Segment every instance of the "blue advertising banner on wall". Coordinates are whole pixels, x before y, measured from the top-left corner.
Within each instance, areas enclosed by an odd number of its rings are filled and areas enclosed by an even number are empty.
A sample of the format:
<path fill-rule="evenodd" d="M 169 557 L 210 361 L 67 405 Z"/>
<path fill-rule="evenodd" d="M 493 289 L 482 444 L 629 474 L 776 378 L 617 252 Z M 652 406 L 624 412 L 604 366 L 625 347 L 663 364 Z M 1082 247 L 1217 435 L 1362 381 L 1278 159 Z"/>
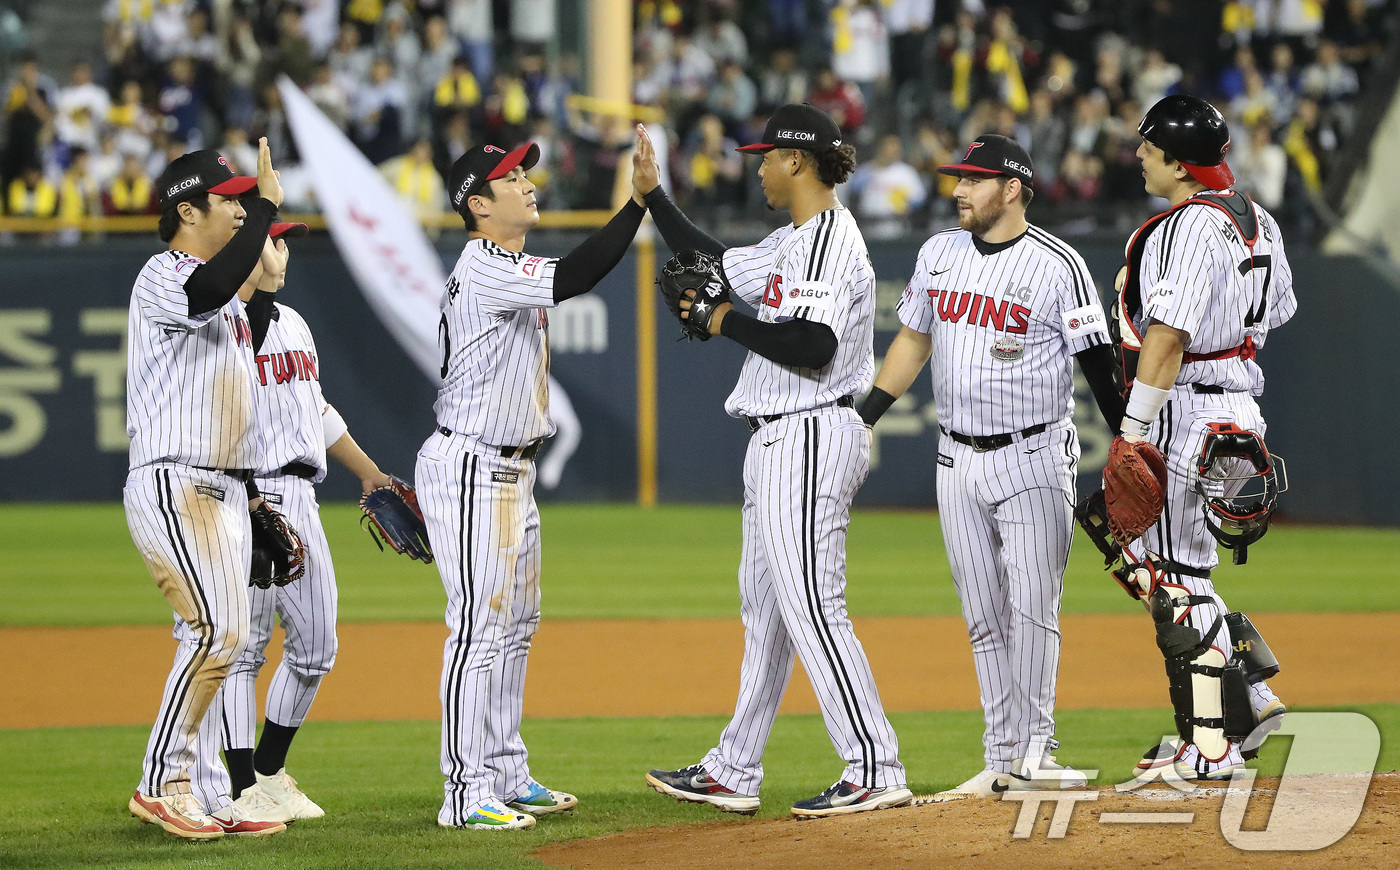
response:
<path fill-rule="evenodd" d="M 118 500 L 127 470 L 125 423 L 125 330 L 131 281 L 159 242 L 134 238 L 75 248 L 8 248 L 0 254 L 0 499 Z M 1285 514 L 1302 519 L 1400 524 L 1400 507 L 1386 489 L 1400 478 L 1400 458 L 1380 440 L 1397 427 L 1397 413 L 1382 387 L 1400 380 L 1400 349 L 1388 330 L 1376 338 L 1366 324 L 1400 322 L 1400 293 L 1358 259 L 1324 258 L 1302 248 L 1291 253 L 1300 305 L 1298 318 L 1273 334 L 1259 357 L 1269 378 L 1263 404 L 1271 449 L 1289 458 L 1292 490 L 1282 501 Z M 631 500 L 637 495 L 636 260 L 631 254 L 592 292 L 549 313 L 552 372 L 561 389 L 562 434 L 541 457 L 540 500 Z M 319 236 L 297 243 L 282 300 L 305 316 L 316 338 L 323 389 L 366 451 L 385 469 L 410 475 L 418 447 L 432 428 L 435 389 L 375 318 L 328 239 Z M 678 342 L 679 328 L 660 304 L 656 324 L 658 491 L 661 501 L 737 501 L 742 497 L 741 464 L 749 433 L 743 422 L 724 415 L 723 403 L 736 381 L 745 352 L 731 341 Z M 861 505 L 933 505 L 937 416 L 926 371 L 875 430 L 871 475 L 857 499 Z M 914 262 L 918 244 L 890 243 L 870 247 L 879 282 L 875 346 L 877 363 L 899 327 L 894 308 Z M 1082 441 L 1081 489 L 1093 488 L 1111 437 L 1080 377 L 1075 420 Z M 1078 246 L 1106 299 L 1122 248 L 1102 243 Z M 335 466 L 320 490 L 322 499 L 354 499 L 359 483 Z M 446 265 L 455 260 L 461 238 L 438 245 Z M 567 248 L 531 247 L 532 254 L 561 255 Z"/>

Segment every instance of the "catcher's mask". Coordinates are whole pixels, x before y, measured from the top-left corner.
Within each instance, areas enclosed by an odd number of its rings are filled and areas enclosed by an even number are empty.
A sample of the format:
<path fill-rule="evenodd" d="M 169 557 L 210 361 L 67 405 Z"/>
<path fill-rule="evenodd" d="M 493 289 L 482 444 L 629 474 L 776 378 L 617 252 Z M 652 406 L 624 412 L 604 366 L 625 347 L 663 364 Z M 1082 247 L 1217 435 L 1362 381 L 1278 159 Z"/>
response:
<path fill-rule="evenodd" d="M 1242 429 L 1233 423 L 1212 423 L 1197 461 L 1196 491 L 1201 495 L 1207 528 L 1220 543 L 1232 549 L 1234 564 L 1245 564 L 1247 557 L 1247 547 L 1265 535 L 1279 494 L 1287 490 L 1286 466 L 1282 457 L 1269 454 L 1261 436 L 1256 432 Z"/>

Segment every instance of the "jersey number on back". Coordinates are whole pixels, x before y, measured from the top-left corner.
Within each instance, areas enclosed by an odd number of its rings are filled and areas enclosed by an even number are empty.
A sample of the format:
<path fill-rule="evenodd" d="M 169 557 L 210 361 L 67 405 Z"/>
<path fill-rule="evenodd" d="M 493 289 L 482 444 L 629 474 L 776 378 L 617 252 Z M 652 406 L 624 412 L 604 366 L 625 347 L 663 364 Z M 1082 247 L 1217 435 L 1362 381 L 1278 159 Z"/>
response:
<path fill-rule="evenodd" d="M 1267 302 L 1272 273 L 1272 257 L 1267 254 L 1255 255 L 1240 262 L 1238 270 L 1241 275 L 1246 275 L 1254 269 L 1265 269 L 1265 274 L 1257 311 L 1252 304 L 1244 319 L 1244 327 L 1249 328 L 1263 321 L 1267 310 Z"/>

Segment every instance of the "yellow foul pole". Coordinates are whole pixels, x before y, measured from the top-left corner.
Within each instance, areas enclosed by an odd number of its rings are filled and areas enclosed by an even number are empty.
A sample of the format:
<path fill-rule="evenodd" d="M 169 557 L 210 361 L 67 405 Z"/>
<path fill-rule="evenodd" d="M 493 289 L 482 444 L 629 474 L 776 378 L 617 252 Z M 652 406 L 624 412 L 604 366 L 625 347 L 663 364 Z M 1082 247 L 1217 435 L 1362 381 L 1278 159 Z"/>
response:
<path fill-rule="evenodd" d="M 637 443 L 638 502 L 644 506 L 655 505 L 657 493 L 657 402 L 655 328 L 655 305 L 652 287 L 654 272 L 654 245 L 647 227 L 637 240 L 637 298 L 636 313 L 637 355 Z M 588 0 L 589 52 L 589 108 L 606 114 L 623 115 L 622 123 L 632 122 L 631 86 L 632 4 L 629 0 Z M 631 192 L 624 174 L 630 178 L 630 164 L 624 163 L 620 168 L 614 206 L 619 208 Z"/>

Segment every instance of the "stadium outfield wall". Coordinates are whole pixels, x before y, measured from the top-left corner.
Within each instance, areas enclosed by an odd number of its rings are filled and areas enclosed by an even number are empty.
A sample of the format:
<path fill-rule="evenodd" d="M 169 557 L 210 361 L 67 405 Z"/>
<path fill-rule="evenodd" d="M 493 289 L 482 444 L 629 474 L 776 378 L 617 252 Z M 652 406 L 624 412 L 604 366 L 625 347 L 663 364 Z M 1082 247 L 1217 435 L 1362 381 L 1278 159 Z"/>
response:
<path fill-rule="evenodd" d="M 102 244 L 67 248 L 15 246 L 0 252 L 0 500 L 119 500 L 126 471 L 123 341 L 131 283 L 145 257 L 159 249 L 154 239 L 114 238 Z M 1400 410 L 1384 388 L 1400 382 L 1400 341 L 1388 324 L 1400 323 L 1400 291 L 1358 257 L 1324 257 L 1310 249 L 1290 250 L 1300 309 L 1293 322 L 1274 333 L 1259 356 L 1269 379 L 1263 403 L 1271 449 L 1287 458 L 1291 487 L 1282 504 L 1288 517 L 1311 521 L 1400 525 L 1400 503 L 1391 490 L 1400 475 L 1400 456 L 1387 441 L 1400 426 Z M 315 236 L 298 245 L 283 298 L 306 317 L 317 339 L 323 389 L 362 446 L 388 470 L 411 474 L 416 449 L 433 425 L 434 387 L 375 319 L 327 236 Z M 551 313 L 552 370 L 578 416 L 579 442 L 554 489 L 539 489 L 541 500 L 632 500 L 637 492 L 635 263 L 631 255 L 593 292 Z M 686 343 L 663 309 L 658 319 L 658 493 L 661 501 L 736 501 L 741 498 L 740 459 L 749 433 L 743 423 L 725 416 L 721 407 L 742 363 L 743 351 L 731 342 Z M 916 506 L 933 505 L 937 423 L 926 374 L 877 427 L 872 471 L 857 504 Z M 893 310 L 914 262 L 917 243 L 872 245 L 871 253 L 880 281 L 876 342 L 877 358 L 899 326 Z M 1110 438 L 1081 379 L 1077 415 L 1083 449 L 1080 488 L 1092 487 Z M 1106 299 L 1122 252 L 1117 242 L 1076 243 Z M 353 499 L 359 485 L 335 467 L 321 490 L 323 499 Z M 461 234 L 443 239 L 438 249 L 450 268 Z M 562 254 L 568 246 L 532 247 L 532 253 Z M 714 457 L 712 467 L 695 467 L 694 456 Z"/>

